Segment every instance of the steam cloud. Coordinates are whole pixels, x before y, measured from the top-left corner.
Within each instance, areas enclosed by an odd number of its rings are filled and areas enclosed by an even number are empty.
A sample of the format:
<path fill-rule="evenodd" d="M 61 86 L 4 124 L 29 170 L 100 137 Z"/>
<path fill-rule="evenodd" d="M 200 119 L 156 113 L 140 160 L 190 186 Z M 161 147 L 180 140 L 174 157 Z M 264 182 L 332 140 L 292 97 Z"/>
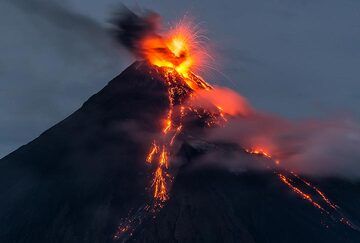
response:
<path fill-rule="evenodd" d="M 280 160 L 279 167 L 292 171 L 312 176 L 331 177 L 341 177 L 353 179 L 358 179 L 360 175 L 360 126 L 350 119 L 334 120 L 324 120 L 292 121 L 272 115 L 259 112 L 250 107 L 245 98 L 228 89 L 220 88 L 216 88 L 207 95 L 200 95 L 200 99 L 194 99 L 194 105 L 207 103 L 218 104 L 219 101 L 225 102 L 224 106 L 224 112 L 234 115 L 224 127 L 220 127 L 213 130 L 207 136 L 207 141 L 214 141 L 230 143 L 235 143 L 244 148 L 262 149 L 268 153 L 275 159 Z M 224 157 L 218 161 L 218 165 L 223 166 L 233 171 L 249 168 L 265 169 L 264 165 L 255 165 L 256 161 L 247 158 L 240 154 L 235 158 L 233 157 L 224 162 Z M 218 157 L 212 153 L 211 158 Z M 224 155 L 218 155 L 219 158 Z"/>

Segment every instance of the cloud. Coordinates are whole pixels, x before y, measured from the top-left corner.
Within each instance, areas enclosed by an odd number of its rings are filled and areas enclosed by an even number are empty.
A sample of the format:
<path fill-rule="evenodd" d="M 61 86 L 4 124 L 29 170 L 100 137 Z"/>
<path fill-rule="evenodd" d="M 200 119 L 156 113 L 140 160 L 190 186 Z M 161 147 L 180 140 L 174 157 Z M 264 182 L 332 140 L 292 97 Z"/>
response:
<path fill-rule="evenodd" d="M 345 117 L 340 117 L 336 119 L 310 120 L 302 120 L 298 121 L 290 120 L 273 115 L 254 110 L 249 111 L 250 107 L 243 97 L 228 89 L 218 88 L 214 90 L 220 90 L 221 94 L 215 96 L 211 95 L 206 96 L 202 95 L 203 100 L 207 98 L 207 102 L 215 104 L 224 97 L 223 110 L 233 112 L 225 125 L 215 129 L 211 129 L 207 135 L 205 140 L 217 143 L 235 144 L 244 149 L 261 151 L 270 155 L 273 161 L 277 160 L 280 161 L 278 167 L 286 170 L 313 176 L 328 177 L 360 178 L 360 125 L 349 118 Z M 268 165 L 275 165 L 269 160 L 267 165 L 264 161 L 257 162 L 253 159 L 249 159 L 247 155 L 233 151 L 224 152 L 223 150 L 215 151 L 207 159 L 211 159 L 206 163 L 217 164 L 220 166 L 225 167 L 232 171 L 240 171 L 246 168 L 266 169 Z M 226 102 L 228 98 L 233 102 Z M 206 160 L 202 159 L 203 164 Z M 220 92 L 214 91 L 215 94 Z"/>

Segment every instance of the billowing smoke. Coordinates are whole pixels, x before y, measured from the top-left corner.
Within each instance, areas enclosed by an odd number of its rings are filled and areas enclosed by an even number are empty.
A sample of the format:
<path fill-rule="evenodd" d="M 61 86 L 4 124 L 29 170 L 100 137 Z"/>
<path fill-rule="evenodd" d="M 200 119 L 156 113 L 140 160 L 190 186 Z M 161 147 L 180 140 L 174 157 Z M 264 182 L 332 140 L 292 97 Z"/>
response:
<path fill-rule="evenodd" d="M 216 108 L 221 109 L 224 113 L 235 116 L 233 115 L 247 116 L 251 114 L 253 110 L 248 103 L 246 99 L 234 91 L 230 89 L 221 87 L 216 87 L 211 90 L 201 90 L 197 91 L 195 95 L 190 102 L 195 106 L 201 107 L 211 111 L 213 108 L 216 113 Z"/>
<path fill-rule="evenodd" d="M 142 50 L 141 41 L 147 37 L 156 37 L 161 38 L 158 34 L 161 24 L 161 19 L 160 15 L 152 11 L 148 11 L 141 15 L 136 14 L 127 8 L 123 6 L 114 16 L 111 22 L 113 25 L 112 32 L 115 38 L 118 42 L 132 53 L 139 57 L 143 56 Z"/>
<path fill-rule="evenodd" d="M 207 140 L 212 141 L 231 143 L 235 143 L 243 148 L 263 151 L 269 154 L 275 160 L 281 161 L 278 166 L 287 170 L 313 176 L 333 177 L 360 178 L 360 126 L 350 119 L 293 121 L 282 118 L 272 115 L 259 112 L 251 108 L 243 97 L 230 90 L 222 88 L 216 88 L 207 95 L 200 95 L 199 99 L 195 99 L 195 106 L 199 100 L 203 103 L 211 103 L 217 105 L 222 102 L 223 111 L 235 116 L 229 119 L 225 126 L 214 129 L 207 135 Z M 267 168 L 262 165 L 248 164 L 257 162 L 249 159 L 240 153 L 235 159 L 233 153 L 225 163 L 223 154 L 218 156 L 220 158 L 218 162 L 220 166 L 224 166 L 231 170 L 242 170 L 245 168 Z M 216 159 L 216 155 L 212 154 L 211 157 Z"/>
<path fill-rule="evenodd" d="M 214 129 L 210 129 L 206 139 L 210 141 L 234 143 L 247 150 L 262 151 L 271 156 L 273 160 L 279 161 L 278 166 L 287 170 L 310 175 L 323 176 L 336 176 L 352 178 L 360 177 L 360 126 L 350 120 L 329 120 L 293 121 L 257 111 L 250 106 L 246 99 L 230 89 L 219 87 L 210 90 L 197 89 L 194 96 L 189 100 L 191 106 L 199 107 L 215 113 L 220 111 L 231 116 L 224 126 Z M 188 53 L 184 51 L 179 52 L 170 48 L 165 38 L 161 34 L 161 20 L 159 14 L 149 11 L 139 15 L 124 7 L 113 19 L 113 32 L 118 42 L 136 56 L 147 60 L 154 65 L 174 68 L 179 72 L 183 71 L 182 64 L 191 63 L 193 68 L 194 55 L 187 59 Z M 266 164 L 257 165 L 253 159 L 246 159 L 240 153 L 238 157 L 231 153 L 219 155 L 211 154 L 209 161 L 219 157 L 218 162 L 232 170 L 241 170 L 245 168 L 267 168 Z M 183 73 L 187 74 L 188 66 Z M 231 158 L 223 158 L 231 154 Z"/>

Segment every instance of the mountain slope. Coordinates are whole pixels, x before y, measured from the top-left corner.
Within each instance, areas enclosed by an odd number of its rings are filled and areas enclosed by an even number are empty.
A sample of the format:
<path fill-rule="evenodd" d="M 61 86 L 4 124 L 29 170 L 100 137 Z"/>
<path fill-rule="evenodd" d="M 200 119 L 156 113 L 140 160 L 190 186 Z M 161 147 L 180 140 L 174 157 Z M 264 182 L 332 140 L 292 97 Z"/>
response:
<path fill-rule="evenodd" d="M 102 90 L 91 98 L 77 111 L 66 119 L 45 132 L 35 140 L 13 152 L 0 161 L 0 189 L 1 194 L 0 205 L 0 242 L 104 242 L 113 236 L 119 217 L 125 216 L 130 207 L 142 202 L 146 196 L 144 187 L 148 186 L 150 172 L 143 162 L 150 142 L 145 139 L 139 140 L 136 136 L 142 137 L 142 134 L 150 134 L 159 127 L 156 120 L 164 113 L 167 106 L 167 97 L 162 78 L 153 74 L 154 80 L 149 79 L 149 73 L 154 71 L 149 66 L 139 63 L 135 63 L 112 81 Z"/>
<path fill-rule="evenodd" d="M 168 108 L 168 100 L 164 77 L 154 68 L 142 62 L 136 62 L 112 81 L 102 90 L 93 96 L 77 111 L 63 121 L 48 130 L 33 141 L 0 160 L 0 242 L 111 242 L 121 219 L 128 217 L 128 212 L 135 210 L 151 200 L 148 188 L 150 184 L 153 168 L 145 163 L 144 159 L 154 136 L 162 129 L 158 119 L 164 116 Z M 247 172 L 236 174 L 217 168 L 195 166 L 197 157 L 207 152 L 185 142 L 177 156 L 181 162 L 171 190 L 170 199 L 155 217 L 147 217 L 135 228 L 131 237 L 121 238 L 133 242 L 313 242 L 360 242 L 359 232 L 332 220 L 329 216 L 322 213 L 290 190 L 271 172 Z M 360 185 L 340 180 L 318 180 L 317 184 L 327 192 L 355 220 L 360 218 Z M 227 149 L 228 145 L 222 145 L 219 149 Z"/>
<path fill-rule="evenodd" d="M 183 171 L 177 176 L 169 202 L 159 214 L 157 218 L 149 220 L 136 232 L 132 242 L 155 242 L 300 242 L 360 242 L 360 233 L 351 229 L 345 225 L 334 222 L 326 215 L 315 208 L 304 200 L 300 198 L 279 181 L 275 174 L 267 173 L 254 173 L 248 172 L 238 175 L 212 169 L 204 169 L 200 170 L 189 170 Z M 352 216 L 359 215 L 359 185 L 337 181 L 323 181 L 321 185 L 327 185 L 334 188 L 325 191 L 344 206 L 346 202 L 346 208 Z M 336 190 L 345 190 L 341 192 L 336 195 Z M 346 195 L 353 195 L 353 198 L 346 198 Z"/>

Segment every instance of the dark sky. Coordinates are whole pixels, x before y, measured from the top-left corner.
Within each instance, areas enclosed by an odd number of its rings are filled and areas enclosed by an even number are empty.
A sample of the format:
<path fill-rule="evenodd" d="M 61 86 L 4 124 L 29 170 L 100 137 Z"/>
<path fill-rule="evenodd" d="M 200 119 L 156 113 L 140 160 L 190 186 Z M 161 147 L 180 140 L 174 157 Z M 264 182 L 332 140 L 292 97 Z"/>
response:
<path fill-rule="evenodd" d="M 316 117 L 360 116 L 360 0 L 253 0 L 151 1 L 120 1 L 136 9 L 152 9 L 164 17 L 165 27 L 179 20 L 185 15 L 193 17 L 196 23 L 201 23 L 211 41 L 212 53 L 216 58 L 216 66 L 227 78 L 215 72 L 210 72 L 206 75 L 209 81 L 228 86 L 235 89 L 250 100 L 256 108 L 294 119 Z M 35 138 L 42 132 L 75 111 L 91 95 L 99 90 L 113 77 L 124 69 L 132 60 L 124 51 L 117 49 L 111 42 L 106 30 L 107 22 L 113 11 L 119 7 L 120 0 L 2 0 L 0 4 L 0 150 L 0 157 Z"/>

